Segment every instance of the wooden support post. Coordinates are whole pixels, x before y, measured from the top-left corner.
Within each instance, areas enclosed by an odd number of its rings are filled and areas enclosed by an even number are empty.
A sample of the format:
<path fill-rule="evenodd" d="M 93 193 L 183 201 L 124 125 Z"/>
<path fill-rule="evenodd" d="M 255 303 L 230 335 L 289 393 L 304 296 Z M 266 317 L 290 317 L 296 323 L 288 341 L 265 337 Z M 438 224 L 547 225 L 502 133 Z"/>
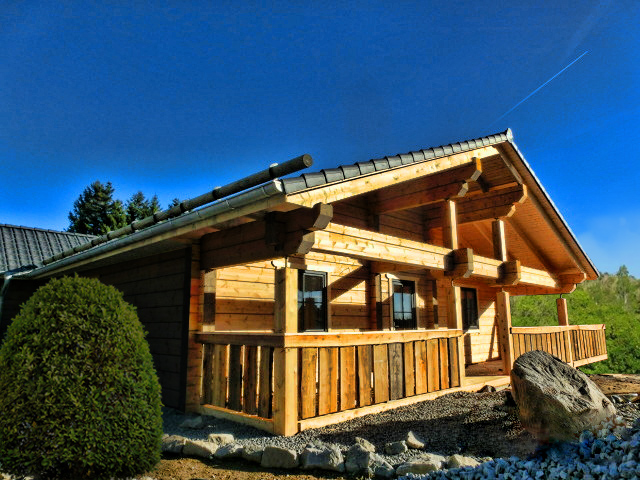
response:
<path fill-rule="evenodd" d="M 499 336 L 499 344 L 504 367 L 505 374 L 510 374 L 514 360 L 513 340 L 511 333 L 511 325 L 510 296 L 508 292 L 501 291 L 497 293 L 496 306 L 497 320 Z"/>
<path fill-rule="evenodd" d="M 559 325 L 564 326 L 569 325 L 567 305 L 566 299 L 561 297 L 561 298 L 556 299 L 557 310 L 558 316 L 558 321 Z"/>
<path fill-rule="evenodd" d="M 443 243 L 446 248 L 450 248 L 454 250 L 458 250 L 458 239 L 456 203 L 448 198 L 444 202 L 442 214 L 443 224 Z M 461 292 L 460 287 L 450 285 L 447 296 L 448 302 L 448 328 L 463 330 Z M 461 385 L 463 384 L 465 375 L 465 361 L 463 348 L 460 348 L 463 342 L 460 342 L 458 347 L 458 360 L 457 364 L 458 370 L 458 377 Z M 434 368 L 430 365 L 429 368 Z"/>
<path fill-rule="evenodd" d="M 443 246 L 454 250 L 458 248 L 458 238 L 456 212 L 456 205 L 454 201 L 450 200 L 445 200 L 443 204 L 442 217 L 443 240 L 444 244 Z"/>
<path fill-rule="evenodd" d="M 493 244 L 494 258 L 501 261 L 506 262 L 507 260 L 507 252 L 504 221 L 500 219 L 495 219 L 492 223 Z"/>
<path fill-rule="evenodd" d="M 200 244 L 194 243 L 191 249 L 189 305 L 189 325 L 187 359 L 187 370 L 185 408 L 186 412 L 198 412 L 203 394 L 202 387 L 203 345 L 196 341 L 196 334 L 202 330 L 203 312 L 204 284 L 204 278 L 200 270 Z"/>
<path fill-rule="evenodd" d="M 297 348 L 274 348 L 274 400 L 273 409 L 274 433 L 287 436 L 293 435 L 298 432 L 298 353 Z M 295 333 L 298 329 L 297 302 L 298 278 L 298 271 L 288 266 L 285 261 L 285 267 L 276 269 L 275 274 L 275 290 L 274 333 Z"/>
<path fill-rule="evenodd" d="M 297 302 L 298 290 L 298 270 L 292 268 L 285 263 L 285 267 L 275 269 L 275 294 L 274 317 L 274 333 L 295 333 L 298 329 Z"/>

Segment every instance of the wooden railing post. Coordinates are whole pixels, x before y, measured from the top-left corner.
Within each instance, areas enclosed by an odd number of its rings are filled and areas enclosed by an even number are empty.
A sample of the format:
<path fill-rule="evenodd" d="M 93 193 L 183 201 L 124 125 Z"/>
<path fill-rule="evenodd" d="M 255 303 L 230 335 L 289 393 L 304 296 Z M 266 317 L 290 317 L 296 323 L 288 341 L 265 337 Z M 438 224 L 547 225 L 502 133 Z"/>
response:
<path fill-rule="evenodd" d="M 273 409 L 274 433 L 287 436 L 293 435 L 298 432 L 298 367 L 297 348 L 283 348 L 279 347 L 274 349 L 274 400 Z M 275 269 L 275 289 L 274 332 L 284 334 L 297 332 L 298 317 L 297 312 L 298 271 L 285 264 L 284 268 Z"/>
<path fill-rule="evenodd" d="M 512 322 L 511 324 L 510 295 L 508 292 L 501 291 L 497 293 L 496 304 L 497 320 L 499 335 L 499 342 L 504 368 L 505 374 L 510 374 L 514 360 L 513 338 L 511 332 Z"/>

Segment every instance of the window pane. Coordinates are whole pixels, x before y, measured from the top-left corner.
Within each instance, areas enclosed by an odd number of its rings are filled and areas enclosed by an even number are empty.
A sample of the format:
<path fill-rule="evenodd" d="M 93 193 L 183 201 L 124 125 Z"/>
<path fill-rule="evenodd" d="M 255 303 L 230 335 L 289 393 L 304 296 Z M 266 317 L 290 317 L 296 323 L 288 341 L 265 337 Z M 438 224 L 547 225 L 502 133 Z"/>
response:
<path fill-rule="evenodd" d="M 307 272 L 301 271 L 299 277 L 298 307 L 299 325 L 300 331 L 311 330 L 326 330 L 326 274 L 318 272 Z"/>
<path fill-rule="evenodd" d="M 475 289 L 469 288 L 461 288 L 463 327 L 465 330 L 471 328 L 478 328 L 477 294 Z"/>
<path fill-rule="evenodd" d="M 392 282 L 393 294 L 393 321 L 395 329 L 412 329 L 416 328 L 416 320 L 414 304 L 415 283 L 411 281 L 402 280 L 395 280 Z"/>

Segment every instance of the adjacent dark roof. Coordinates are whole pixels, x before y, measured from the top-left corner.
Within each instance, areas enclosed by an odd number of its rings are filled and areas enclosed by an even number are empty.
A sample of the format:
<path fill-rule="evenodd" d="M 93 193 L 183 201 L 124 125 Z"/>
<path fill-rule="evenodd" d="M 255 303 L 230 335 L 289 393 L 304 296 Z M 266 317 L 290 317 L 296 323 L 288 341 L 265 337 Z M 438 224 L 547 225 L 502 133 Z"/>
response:
<path fill-rule="evenodd" d="M 89 235 L 64 232 L 19 226 L 0 224 L 0 272 L 12 271 L 42 265 L 42 260 L 75 246 L 85 243 L 96 237 Z"/>
<path fill-rule="evenodd" d="M 375 159 L 364 162 L 358 162 L 352 165 L 344 165 L 337 168 L 326 169 L 318 172 L 306 173 L 296 177 L 283 178 L 282 182 L 285 193 L 290 194 L 309 188 L 344 180 L 404 165 L 447 156 L 501 143 L 507 141 L 513 141 L 512 131 L 509 129 L 504 132 L 475 139 L 407 153 Z"/>

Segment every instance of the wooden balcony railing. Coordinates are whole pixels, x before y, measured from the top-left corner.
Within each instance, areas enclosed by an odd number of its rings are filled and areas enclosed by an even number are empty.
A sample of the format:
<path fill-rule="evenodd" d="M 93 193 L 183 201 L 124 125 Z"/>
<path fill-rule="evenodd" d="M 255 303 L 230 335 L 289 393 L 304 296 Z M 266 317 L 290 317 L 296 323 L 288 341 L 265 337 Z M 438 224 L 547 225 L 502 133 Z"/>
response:
<path fill-rule="evenodd" d="M 203 409 L 227 416 L 266 430 L 273 431 L 274 412 L 277 408 L 281 379 L 274 378 L 274 355 L 283 350 L 296 349 L 297 367 L 296 391 L 298 396 L 296 417 L 300 423 L 300 429 L 315 427 L 314 419 L 319 417 L 460 386 L 459 368 L 462 330 L 439 329 L 435 330 L 286 334 L 213 332 L 198 334 L 198 342 L 204 344 L 203 360 L 202 397 Z"/>
<path fill-rule="evenodd" d="M 531 327 L 511 327 L 514 349 L 514 357 L 516 358 L 526 352 L 536 350 L 542 350 L 554 355 L 575 367 L 607 359 L 604 323 L 595 325 L 578 325 Z"/>

